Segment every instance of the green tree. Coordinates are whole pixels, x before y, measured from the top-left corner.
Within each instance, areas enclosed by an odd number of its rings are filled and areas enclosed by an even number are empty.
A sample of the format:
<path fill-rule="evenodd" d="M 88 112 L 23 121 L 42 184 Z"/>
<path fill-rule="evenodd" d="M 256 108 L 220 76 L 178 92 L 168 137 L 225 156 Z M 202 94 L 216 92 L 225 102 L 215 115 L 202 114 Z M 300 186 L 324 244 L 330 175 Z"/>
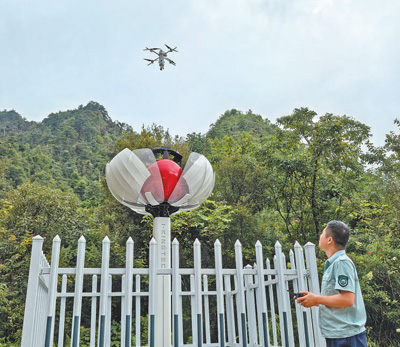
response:
<path fill-rule="evenodd" d="M 256 115 L 250 110 L 245 114 L 235 109 L 226 112 L 222 115 L 219 118 L 215 123 L 210 125 L 210 128 L 206 135 L 210 139 L 220 138 L 221 139 L 227 136 L 233 136 L 238 135 L 244 132 L 248 133 L 256 138 L 261 138 L 269 134 L 273 133 L 276 128 L 276 126 L 270 123 L 268 119 L 263 119 L 260 115 Z"/>
<path fill-rule="evenodd" d="M 48 239 L 44 244 L 44 254 L 51 256 L 51 241 L 58 233 L 63 241 L 63 248 L 61 252 L 61 266 L 72 265 L 71 260 L 75 260 L 73 255 L 76 250 L 76 245 L 79 235 L 84 231 L 84 224 L 78 210 L 79 200 L 75 195 L 63 193 L 58 190 L 53 190 L 47 187 L 26 183 L 8 193 L 7 200 L 3 201 L 0 210 L 0 280 L 2 284 L 0 296 L 4 304 L 1 311 L 12 313 L 9 317 L 1 315 L 0 322 L 0 342 L 16 342 L 20 339 L 21 333 L 31 249 L 32 237 L 38 234 Z"/>
<path fill-rule="evenodd" d="M 313 234 L 313 239 L 317 238 L 324 223 L 333 218 L 341 219 L 341 209 L 344 201 L 351 198 L 356 192 L 364 171 L 364 166 L 361 160 L 362 154 L 362 147 L 370 136 L 369 127 L 346 116 L 335 116 L 331 114 L 327 114 L 314 121 L 318 114 L 305 108 L 295 109 L 292 115 L 279 118 L 276 122 L 284 128 L 265 140 L 264 151 L 260 151 L 259 160 L 264 161 L 268 177 L 268 190 L 271 206 L 277 210 L 285 224 L 286 231 L 292 241 L 299 238 L 303 241 Z"/>

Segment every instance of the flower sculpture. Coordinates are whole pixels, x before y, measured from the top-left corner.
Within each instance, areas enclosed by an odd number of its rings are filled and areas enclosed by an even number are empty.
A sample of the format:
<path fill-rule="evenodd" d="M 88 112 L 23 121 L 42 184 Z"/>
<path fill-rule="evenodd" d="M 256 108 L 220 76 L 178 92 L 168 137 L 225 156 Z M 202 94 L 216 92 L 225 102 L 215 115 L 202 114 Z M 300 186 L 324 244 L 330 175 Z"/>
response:
<path fill-rule="evenodd" d="M 215 181 L 215 176 L 211 165 L 205 156 L 194 152 L 190 154 L 185 166 L 182 171 L 182 156 L 168 147 L 162 147 L 154 149 L 140 149 L 132 151 L 126 148 L 114 157 L 106 166 L 106 178 L 108 186 L 112 194 L 118 201 L 140 214 L 150 214 L 156 217 L 167 217 L 180 211 L 187 211 L 199 207 L 212 192 Z M 157 160 L 155 156 L 158 152 L 163 154 L 163 159 Z M 172 154 L 173 158 L 169 159 Z"/>

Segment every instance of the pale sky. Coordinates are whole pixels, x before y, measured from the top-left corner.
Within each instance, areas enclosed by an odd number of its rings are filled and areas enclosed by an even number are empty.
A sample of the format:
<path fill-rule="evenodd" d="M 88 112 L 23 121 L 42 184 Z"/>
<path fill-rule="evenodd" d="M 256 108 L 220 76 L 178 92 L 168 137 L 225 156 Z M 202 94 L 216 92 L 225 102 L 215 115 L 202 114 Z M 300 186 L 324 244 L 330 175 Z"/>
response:
<path fill-rule="evenodd" d="M 95 100 L 104 106 L 112 119 L 127 123 L 139 132 L 142 125 L 158 124 L 169 130 L 171 134 L 184 136 L 192 132 L 205 133 L 221 114 L 233 107 L 244 112 L 250 110 L 274 122 L 277 117 L 291 114 L 294 108 L 307 107 L 321 115 L 328 113 L 350 116 L 370 126 L 375 144 L 383 146 L 385 134 L 392 130 L 399 132 L 392 121 L 400 116 L 400 0 L 118 0 L 0 0 L 0 110 L 15 110 L 28 120 L 40 121 L 51 113 L 71 109 Z M 177 48 L 179 52 L 168 54 L 177 66 L 167 65 L 161 72 L 156 64 L 147 66 L 143 58 L 155 58 L 154 54 L 142 51 L 146 46 L 164 48 L 164 44 Z"/>

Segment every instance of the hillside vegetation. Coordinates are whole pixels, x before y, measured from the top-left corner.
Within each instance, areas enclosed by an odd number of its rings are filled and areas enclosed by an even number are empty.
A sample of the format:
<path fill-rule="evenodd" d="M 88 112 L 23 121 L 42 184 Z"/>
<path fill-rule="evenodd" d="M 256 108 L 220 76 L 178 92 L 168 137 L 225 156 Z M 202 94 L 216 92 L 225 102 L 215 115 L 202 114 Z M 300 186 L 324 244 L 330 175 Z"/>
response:
<path fill-rule="evenodd" d="M 267 256 L 273 254 L 274 243 L 279 240 L 287 252 L 295 241 L 317 243 L 319 234 L 329 220 L 338 219 L 348 223 L 352 232 L 347 252 L 356 264 L 368 314 L 367 330 L 371 346 L 400 346 L 400 249 L 398 240 L 400 236 L 400 147 L 399 122 L 395 119 L 392 133 L 388 133 L 385 146 L 377 148 L 370 143 L 370 127 L 349 117 L 330 114 L 318 115 L 307 108 L 298 108 L 278 119 L 275 124 L 251 111 L 228 110 L 216 120 L 205 134 L 193 132 L 184 136 L 174 136 L 155 123 L 133 130 L 129 125 L 112 120 L 103 106 L 94 101 L 75 109 L 51 114 L 41 122 L 28 121 L 13 110 L 0 112 L 0 346 L 17 346 L 21 336 L 32 236 L 39 234 L 45 238 L 44 254 L 51 255 L 51 240 L 56 234 L 62 238 L 61 267 L 74 266 L 78 238 L 84 234 L 90 251 L 85 266 L 98 267 L 101 262 L 101 241 L 106 235 L 110 238 L 113 255 L 110 266 L 122 266 L 125 261 L 125 243 L 130 235 L 134 240 L 136 266 L 146 265 L 148 257 L 148 243 L 151 237 L 151 218 L 140 216 L 117 202 L 109 192 L 104 178 L 105 166 L 121 149 L 152 148 L 167 144 L 187 158 L 192 150 L 204 154 L 210 161 L 216 173 L 216 184 L 211 198 L 197 210 L 172 216 L 172 234 L 180 241 L 182 262 L 191 264 L 191 245 L 197 237 L 201 241 L 205 267 L 212 266 L 213 243 L 218 238 L 223 245 L 225 266 L 234 265 L 234 241 L 239 238 L 243 246 L 245 263 L 254 263 L 254 243 L 260 239 Z M 322 273 L 325 255 L 318 250 L 319 269 Z M 82 327 L 83 337 L 88 327 Z"/>

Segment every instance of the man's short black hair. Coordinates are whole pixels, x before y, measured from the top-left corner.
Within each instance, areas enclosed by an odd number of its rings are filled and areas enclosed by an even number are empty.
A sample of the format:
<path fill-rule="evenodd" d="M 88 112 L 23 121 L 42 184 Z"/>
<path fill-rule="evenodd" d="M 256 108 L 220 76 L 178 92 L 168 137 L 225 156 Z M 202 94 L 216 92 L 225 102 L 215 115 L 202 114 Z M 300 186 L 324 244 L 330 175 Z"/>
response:
<path fill-rule="evenodd" d="M 344 223 L 340 221 L 339 221 L 334 220 L 327 223 L 326 230 L 327 236 L 328 236 L 332 237 L 337 247 L 341 249 L 345 249 L 349 239 L 349 235 L 350 231 L 348 226 Z"/>

